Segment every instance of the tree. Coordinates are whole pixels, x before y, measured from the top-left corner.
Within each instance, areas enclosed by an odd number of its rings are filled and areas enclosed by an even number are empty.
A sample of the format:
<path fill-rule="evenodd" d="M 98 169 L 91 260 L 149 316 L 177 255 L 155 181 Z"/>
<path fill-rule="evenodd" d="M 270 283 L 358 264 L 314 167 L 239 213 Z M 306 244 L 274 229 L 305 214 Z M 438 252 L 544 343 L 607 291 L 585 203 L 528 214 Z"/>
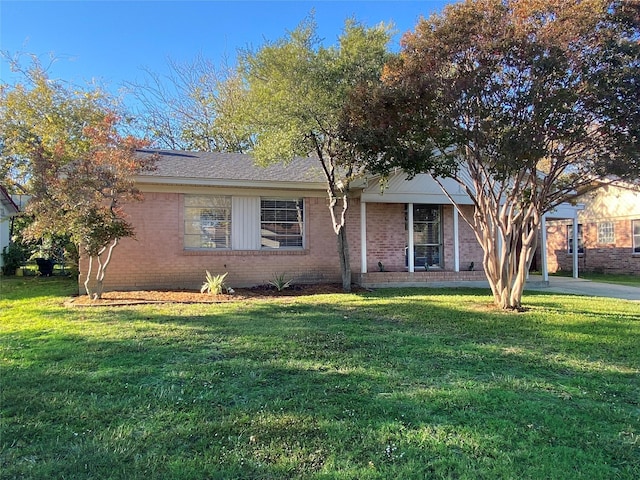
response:
<path fill-rule="evenodd" d="M 141 198 L 133 183 L 133 175 L 151 167 L 156 158 L 139 159 L 135 151 L 148 143 L 133 137 L 123 137 L 118 132 L 119 118 L 110 106 L 106 95 L 98 90 L 86 91 L 71 87 L 49 78 L 37 62 L 25 72 L 24 82 L 13 86 L 3 85 L 0 91 L 0 134 L 2 165 L 15 164 L 6 176 L 32 196 L 25 213 L 33 217 L 33 221 L 26 230 L 25 237 L 34 241 L 50 235 L 69 235 L 88 259 L 89 267 L 84 285 L 88 294 L 95 298 L 101 297 L 105 274 L 115 247 L 120 239 L 134 235 L 133 227 L 128 223 L 120 206 L 122 202 Z M 94 260 L 98 265 L 94 286 L 90 284 Z"/>
<path fill-rule="evenodd" d="M 389 29 L 384 24 L 369 29 L 351 20 L 347 21 L 336 47 L 323 47 L 316 35 L 316 26 L 313 20 L 307 20 L 281 40 L 266 44 L 255 52 L 244 52 L 240 59 L 240 72 L 246 89 L 238 107 L 220 117 L 231 128 L 239 128 L 241 132 L 251 132 L 254 144 L 251 151 L 259 163 L 287 162 L 298 156 L 315 156 L 326 179 L 330 213 L 338 244 L 338 251 L 344 291 L 351 291 L 351 270 L 345 225 L 351 182 L 365 171 L 361 159 L 340 139 L 337 126 L 350 91 L 356 84 L 366 84 L 378 79 L 387 54 L 386 46 L 389 40 Z"/>
<path fill-rule="evenodd" d="M 168 60 L 169 73 L 163 76 L 145 69 L 145 79 L 141 82 L 127 82 L 126 87 L 135 100 L 134 114 L 138 125 L 157 147 L 178 150 L 233 152 L 241 153 L 249 147 L 249 136 L 237 136 L 237 129 L 228 129 L 218 121 L 218 117 L 234 107 L 233 99 L 240 90 L 240 79 L 234 71 L 225 65 L 219 68 L 206 59 L 198 57 L 192 61 L 183 64 Z"/>
<path fill-rule="evenodd" d="M 342 122 L 343 138 L 369 157 L 369 169 L 386 174 L 398 166 L 411 174 L 429 172 L 435 179 L 452 177 L 464 188 L 476 207 L 472 217 L 457 208 L 473 230 L 484 252 L 483 265 L 497 305 L 504 309 L 520 309 L 525 280 L 537 243 L 542 215 L 594 183 L 594 179 L 638 178 L 640 170 L 639 150 L 640 106 L 640 37 L 637 2 L 587 0 L 580 2 L 521 0 L 470 0 L 446 7 L 443 13 L 419 21 L 414 31 L 404 35 L 401 53 L 386 66 L 381 85 L 376 89 L 360 88 L 352 97 Z"/>

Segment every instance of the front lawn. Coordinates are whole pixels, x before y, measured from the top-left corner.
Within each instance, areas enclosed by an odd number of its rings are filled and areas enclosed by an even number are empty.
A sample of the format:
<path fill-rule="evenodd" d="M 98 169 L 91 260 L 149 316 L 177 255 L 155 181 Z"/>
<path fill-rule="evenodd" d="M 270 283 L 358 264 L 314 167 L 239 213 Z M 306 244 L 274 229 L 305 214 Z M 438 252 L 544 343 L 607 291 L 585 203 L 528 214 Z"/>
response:
<path fill-rule="evenodd" d="M 525 294 L 526 313 L 506 313 L 494 310 L 488 290 L 394 289 L 354 294 L 316 295 L 220 304 L 171 304 L 121 307 L 66 308 L 62 301 L 76 289 L 71 281 L 57 278 L 0 279 L 0 410 L 0 478 L 148 479 L 439 479 L 640 479 L 640 304 L 626 301 L 533 293 Z"/>
<path fill-rule="evenodd" d="M 580 278 L 597 282 L 617 284 L 638 287 L 640 287 L 640 275 L 626 274 L 601 273 L 589 272 L 584 272 L 580 271 L 579 274 Z M 571 277 L 573 272 L 566 272 L 557 272 L 552 275 L 556 276 Z"/>

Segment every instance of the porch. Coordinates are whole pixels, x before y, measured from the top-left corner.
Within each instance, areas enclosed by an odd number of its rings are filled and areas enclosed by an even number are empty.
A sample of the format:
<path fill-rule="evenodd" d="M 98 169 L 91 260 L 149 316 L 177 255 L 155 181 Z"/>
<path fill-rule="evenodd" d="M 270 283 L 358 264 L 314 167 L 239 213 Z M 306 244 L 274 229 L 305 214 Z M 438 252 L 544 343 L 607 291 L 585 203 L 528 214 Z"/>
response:
<path fill-rule="evenodd" d="M 355 283 L 365 288 L 419 287 L 436 288 L 447 287 L 489 288 L 489 284 L 483 271 L 462 271 L 458 272 L 448 271 L 430 271 L 406 272 L 380 272 L 362 273 L 355 276 Z M 540 275 L 532 275 L 527 277 L 525 289 L 529 288 L 536 289 L 549 287 L 551 282 Z"/>
<path fill-rule="evenodd" d="M 365 288 L 411 287 L 454 287 L 458 286 L 473 287 L 489 287 L 484 271 L 445 271 L 389 272 L 383 271 L 381 272 L 375 272 L 361 273 L 356 276 L 355 282 Z"/>

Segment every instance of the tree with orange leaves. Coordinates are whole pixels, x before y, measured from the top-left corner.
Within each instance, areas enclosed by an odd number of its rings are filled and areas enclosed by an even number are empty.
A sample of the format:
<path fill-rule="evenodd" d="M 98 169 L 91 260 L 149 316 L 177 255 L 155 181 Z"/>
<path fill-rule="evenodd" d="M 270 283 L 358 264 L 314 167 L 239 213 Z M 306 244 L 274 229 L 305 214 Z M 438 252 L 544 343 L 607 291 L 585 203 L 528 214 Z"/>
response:
<path fill-rule="evenodd" d="M 442 13 L 419 21 L 415 29 L 404 36 L 400 54 L 386 67 L 380 88 L 362 87 L 347 104 L 342 124 L 343 138 L 369 157 L 368 170 L 384 174 L 400 167 L 409 174 L 430 173 L 436 181 L 446 177 L 457 181 L 476 207 L 473 215 L 461 214 L 473 230 L 484 252 L 483 265 L 497 306 L 504 309 L 519 309 L 526 276 L 536 249 L 542 216 L 598 181 L 622 178 L 637 182 L 640 172 L 640 3 L 634 0 L 468 0 L 447 6 Z"/>
<path fill-rule="evenodd" d="M 118 131 L 120 120 L 106 94 L 97 90 L 88 91 L 76 89 L 49 78 L 38 63 L 24 72 L 24 81 L 11 86 L 2 85 L 0 92 L 0 139 L 3 182 L 32 196 L 25 213 L 34 219 L 25 232 L 26 239 L 37 240 L 53 235 L 69 235 L 89 263 L 84 285 L 88 295 L 94 298 L 101 298 L 105 274 L 114 250 L 120 239 L 134 235 L 134 230 L 121 209 L 122 202 L 139 200 L 143 197 L 133 184 L 133 175 L 153 167 L 154 158 L 136 156 L 136 150 L 147 146 L 147 142 L 130 136 L 122 136 Z M 98 264 L 94 275 L 93 264 Z"/>

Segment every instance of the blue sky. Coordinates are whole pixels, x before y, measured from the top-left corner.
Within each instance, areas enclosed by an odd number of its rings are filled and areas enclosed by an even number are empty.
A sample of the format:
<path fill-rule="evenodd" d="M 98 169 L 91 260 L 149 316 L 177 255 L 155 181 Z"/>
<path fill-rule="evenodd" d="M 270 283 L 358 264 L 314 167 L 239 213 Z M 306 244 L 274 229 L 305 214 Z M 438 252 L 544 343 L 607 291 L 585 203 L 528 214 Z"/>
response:
<path fill-rule="evenodd" d="M 219 65 L 224 58 L 234 61 L 238 48 L 259 47 L 266 40 L 276 40 L 295 27 L 314 10 L 320 38 L 333 45 L 347 18 L 352 17 L 367 25 L 393 21 L 398 32 L 394 40 L 396 49 L 402 32 L 412 29 L 421 15 L 426 16 L 442 10 L 446 0 L 312 1 L 157 1 L 22 1 L 0 0 L 0 49 L 13 54 L 20 52 L 39 56 L 44 65 L 52 55 L 56 60 L 49 69 L 50 76 L 82 85 L 95 79 L 115 92 L 125 81 L 138 82 L 144 77 L 143 68 L 162 74 L 167 71 L 167 58 L 179 63 L 191 61 L 199 54 Z M 5 83 L 13 79 L 6 62 L 0 65 L 0 77 Z"/>

